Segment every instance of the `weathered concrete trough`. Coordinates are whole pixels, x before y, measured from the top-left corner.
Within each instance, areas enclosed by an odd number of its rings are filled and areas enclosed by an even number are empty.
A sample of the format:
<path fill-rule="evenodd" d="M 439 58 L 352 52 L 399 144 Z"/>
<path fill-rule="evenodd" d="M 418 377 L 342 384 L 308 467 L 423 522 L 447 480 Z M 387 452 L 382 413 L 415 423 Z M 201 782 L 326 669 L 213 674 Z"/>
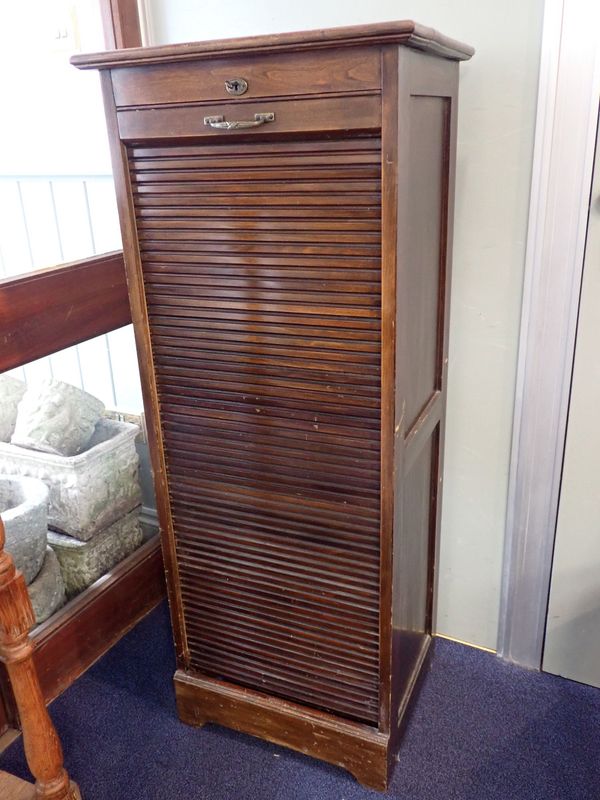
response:
<path fill-rule="evenodd" d="M 12 557 L 17 568 L 23 573 L 26 583 L 30 584 L 37 576 L 43 564 L 47 543 L 47 528 L 48 490 L 45 484 L 41 481 L 30 478 L 15 476 L 9 477 L 0 475 L 0 514 L 4 524 L 6 537 L 5 548 Z"/>
<path fill-rule="evenodd" d="M 135 446 L 135 439 L 139 429 L 136 425 L 102 418 L 98 423 L 85 451 L 75 456 L 64 456 L 27 449 L 11 444 L 0 442 L 0 473 L 35 477 L 43 481 L 49 488 L 48 523 L 50 527 L 82 541 L 89 541 L 94 535 L 122 517 L 141 503 L 141 491 L 138 477 L 139 461 Z"/>
<path fill-rule="evenodd" d="M 52 548 L 48 546 L 45 552 L 45 556 L 42 567 L 38 575 L 28 587 L 29 594 L 37 624 L 42 623 L 64 604 L 66 599 L 64 583 L 58 559 Z"/>
<path fill-rule="evenodd" d="M 136 508 L 96 535 L 91 540 L 84 542 L 52 531 L 48 531 L 48 542 L 58 559 L 68 599 L 84 590 L 140 546 L 143 539 L 143 533 L 139 520 L 139 508 Z"/>

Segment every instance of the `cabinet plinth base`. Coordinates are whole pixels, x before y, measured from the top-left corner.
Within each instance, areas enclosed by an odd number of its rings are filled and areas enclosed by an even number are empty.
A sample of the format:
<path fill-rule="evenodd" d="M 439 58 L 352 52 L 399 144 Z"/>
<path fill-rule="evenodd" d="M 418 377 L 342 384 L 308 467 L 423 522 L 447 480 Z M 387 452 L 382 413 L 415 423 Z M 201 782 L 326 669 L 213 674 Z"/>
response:
<path fill-rule="evenodd" d="M 344 721 L 331 715 L 310 710 L 302 706 L 219 681 L 178 670 L 174 679 L 179 717 L 184 722 L 198 727 L 211 722 L 282 745 L 346 769 L 365 787 L 383 791 L 387 788 L 389 775 L 389 736 L 363 724 Z"/>

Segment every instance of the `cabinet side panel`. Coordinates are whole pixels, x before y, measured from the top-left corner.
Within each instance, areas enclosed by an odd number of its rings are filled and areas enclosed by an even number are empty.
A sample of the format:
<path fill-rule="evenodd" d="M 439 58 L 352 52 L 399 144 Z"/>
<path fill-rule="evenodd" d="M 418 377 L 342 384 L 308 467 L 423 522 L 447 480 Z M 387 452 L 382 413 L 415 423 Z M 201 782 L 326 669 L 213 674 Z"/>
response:
<path fill-rule="evenodd" d="M 430 641 L 435 558 L 439 520 L 440 477 L 443 453 L 450 243 L 455 132 L 454 123 L 457 69 L 423 54 L 403 53 L 400 62 L 400 109 L 399 172 L 402 189 L 398 215 L 398 262 L 396 335 L 395 474 L 392 665 L 393 678 L 392 717 L 400 723 Z M 392 733 L 394 750 L 398 743 L 399 726 Z"/>

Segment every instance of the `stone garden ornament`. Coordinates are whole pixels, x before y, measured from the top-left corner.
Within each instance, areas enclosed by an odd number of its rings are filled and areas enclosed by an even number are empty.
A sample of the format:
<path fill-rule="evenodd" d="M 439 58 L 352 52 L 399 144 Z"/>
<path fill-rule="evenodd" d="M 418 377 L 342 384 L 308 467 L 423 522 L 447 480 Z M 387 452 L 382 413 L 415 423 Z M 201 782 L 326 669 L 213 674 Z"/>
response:
<path fill-rule="evenodd" d="M 11 438 L 11 443 L 23 447 L 63 456 L 73 456 L 85 449 L 104 410 L 104 404 L 97 398 L 72 385 L 46 378 L 28 387 L 19 405 L 14 433 Z"/>

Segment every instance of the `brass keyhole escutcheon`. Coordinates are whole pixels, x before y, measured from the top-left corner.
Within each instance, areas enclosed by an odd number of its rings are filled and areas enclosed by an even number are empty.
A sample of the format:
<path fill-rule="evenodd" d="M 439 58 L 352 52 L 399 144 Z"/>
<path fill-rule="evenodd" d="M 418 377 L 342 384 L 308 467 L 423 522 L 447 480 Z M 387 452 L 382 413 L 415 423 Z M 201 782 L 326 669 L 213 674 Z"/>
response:
<path fill-rule="evenodd" d="M 226 80 L 225 83 L 226 90 L 229 94 L 238 96 L 243 94 L 247 91 L 248 87 L 247 81 L 242 78 L 235 78 L 230 80 Z"/>

